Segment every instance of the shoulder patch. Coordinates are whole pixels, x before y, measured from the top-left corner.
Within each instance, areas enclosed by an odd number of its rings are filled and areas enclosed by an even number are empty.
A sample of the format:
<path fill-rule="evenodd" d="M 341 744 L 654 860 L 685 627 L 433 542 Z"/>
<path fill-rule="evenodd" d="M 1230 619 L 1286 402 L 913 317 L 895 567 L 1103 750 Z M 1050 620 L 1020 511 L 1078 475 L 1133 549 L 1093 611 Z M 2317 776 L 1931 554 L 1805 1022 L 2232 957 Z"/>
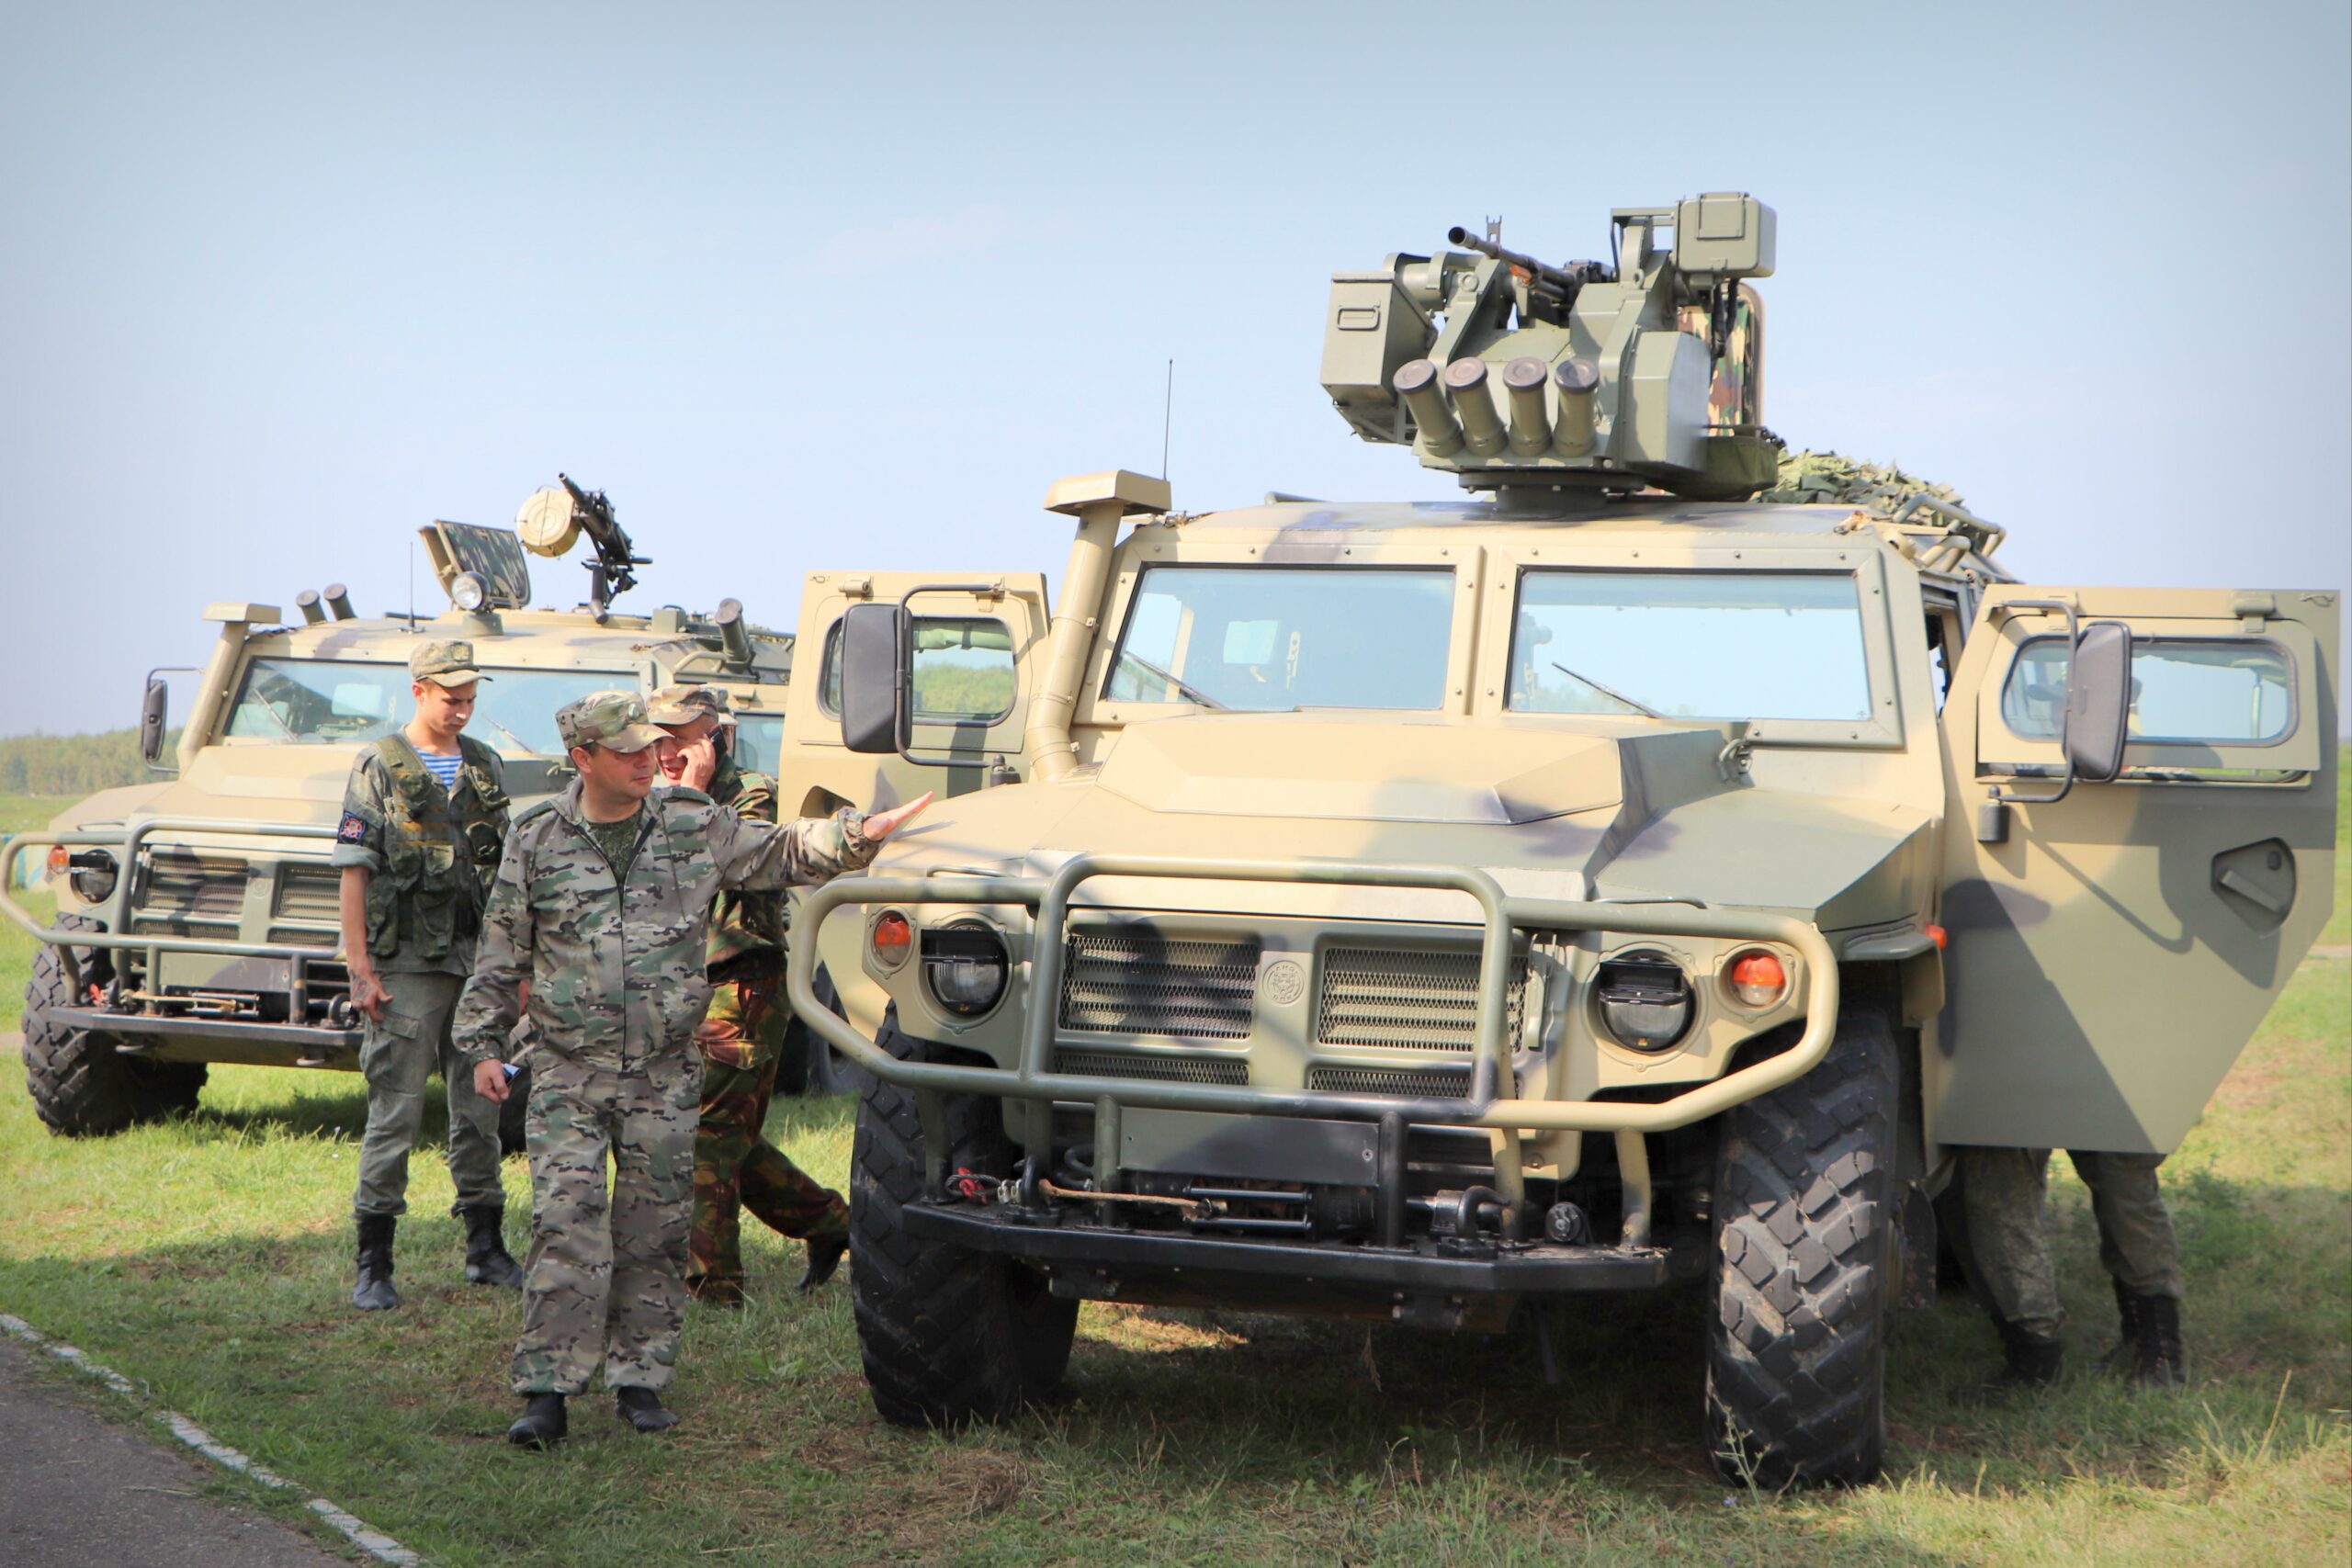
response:
<path fill-rule="evenodd" d="M 365 819 L 356 813 L 344 812 L 337 834 L 338 842 L 356 844 L 365 841 L 368 826 Z"/>

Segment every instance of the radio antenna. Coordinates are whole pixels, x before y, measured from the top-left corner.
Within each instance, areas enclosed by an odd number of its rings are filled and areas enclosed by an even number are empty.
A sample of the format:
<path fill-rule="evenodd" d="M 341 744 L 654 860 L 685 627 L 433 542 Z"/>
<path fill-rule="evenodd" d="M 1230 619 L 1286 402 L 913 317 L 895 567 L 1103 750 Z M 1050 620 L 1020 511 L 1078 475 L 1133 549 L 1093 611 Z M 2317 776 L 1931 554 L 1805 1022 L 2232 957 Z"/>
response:
<path fill-rule="evenodd" d="M 1163 481 L 1167 479 L 1170 431 L 1172 415 L 1172 393 L 1173 360 L 1171 356 L 1167 363 L 1167 375 L 1163 412 L 1163 458 L 1160 477 Z"/>

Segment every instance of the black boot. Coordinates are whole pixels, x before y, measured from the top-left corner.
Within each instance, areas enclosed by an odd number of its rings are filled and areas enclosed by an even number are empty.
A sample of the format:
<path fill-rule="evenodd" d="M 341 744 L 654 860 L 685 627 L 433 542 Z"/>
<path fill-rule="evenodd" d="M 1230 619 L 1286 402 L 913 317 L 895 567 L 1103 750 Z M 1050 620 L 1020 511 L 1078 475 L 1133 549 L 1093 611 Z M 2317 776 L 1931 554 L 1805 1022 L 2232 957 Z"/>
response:
<path fill-rule="evenodd" d="M 389 1215 L 356 1215 L 356 1282 L 350 1301 L 360 1310 L 385 1310 L 398 1307 L 401 1301 L 392 1284 L 395 1217 Z"/>
<path fill-rule="evenodd" d="M 806 1244 L 807 1262 L 802 1275 L 796 1287 L 802 1293 L 811 1292 L 831 1277 L 848 1248 L 847 1236 L 827 1238 L 811 1238 Z"/>
<path fill-rule="evenodd" d="M 1996 1321 L 2005 1347 L 2005 1364 L 2000 1373 L 1985 1382 L 1956 1388 L 1951 1392 L 1956 1401 L 1965 1404 L 1995 1403 L 2026 1390 L 2046 1386 L 2057 1379 L 2063 1364 L 2064 1340 L 2056 1337 L 2041 1338 L 2005 1321 Z"/>
<path fill-rule="evenodd" d="M 615 1390 L 616 1416 L 640 1433 L 659 1432 L 675 1426 L 679 1419 L 676 1414 L 663 1406 L 656 1391 L 641 1387 L 625 1386 Z"/>
<path fill-rule="evenodd" d="M 564 1438 L 568 1428 L 565 1395 L 552 1392 L 528 1395 L 524 1416 L 510 1427 L 507 1436 L 511 1444 L 534 1450 L 546 1450 Z"/>
<path fill-rule="evenodd" d="M 464 1273 L 468 1282 L 519 1291 L 524 1283 L 524 1272 L 502 1243 L 503 1207 L 483 1205 L 461 1210 L 469 1232 Z"/>
<path fill-rule="evenodd" d="M 2120 1332 L 2118 1343 L 2101 1358 L 2100 1367 L 2110 1371 L 2127 1371 L 2137 1359 L 2141 1330 L 2140 1324 L 2143 1298 L 2129 1291 L 2110 1275 L 2110 1282 L 2118 1307 Z"/>
<path fill-rule="evenodd" d="M 2137 1298 L 2136 1335 L 2129 1380 L 2134 1387 L 2143 1389 L 2173 1389 L 2186 1383 L 2185 1352 L 2181 1337 L 2180 1303 L 2176 1297 L 2145 1294 Z"/>

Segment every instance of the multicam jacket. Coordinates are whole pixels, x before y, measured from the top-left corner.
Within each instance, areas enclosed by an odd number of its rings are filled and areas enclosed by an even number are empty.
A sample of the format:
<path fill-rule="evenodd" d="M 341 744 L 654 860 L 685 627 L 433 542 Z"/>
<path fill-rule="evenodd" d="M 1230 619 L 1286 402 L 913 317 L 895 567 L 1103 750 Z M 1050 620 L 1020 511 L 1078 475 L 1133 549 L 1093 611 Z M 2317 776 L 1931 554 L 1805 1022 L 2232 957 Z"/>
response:
<path fill-rule="evenodd" d="M 476 966 L 458 1007 L 452 1032 L 458 1052 L 475 1063 L 495 1058 L 518 1016 L 520 982 L 530 980 L 528 1014 L 542 1049 L 593 1066 L 626 1069 L 662 1055 L 688 1053 L 711 994 L 705 970 L 710 918 L 721 889 L 775 890 L 818 883 L 869 863 L 877 847 L 850 831 L 861 815 L 847 807 L 831 818 L 797 819 L 779 826 L 749 822 L 690 788 L 656 789 L 640 820 L 639 846 L 624 886 L 580 819 L 581 785 L 576 781 L 563 795 L 527 811 L 513 824 L 484 919 Z"/>

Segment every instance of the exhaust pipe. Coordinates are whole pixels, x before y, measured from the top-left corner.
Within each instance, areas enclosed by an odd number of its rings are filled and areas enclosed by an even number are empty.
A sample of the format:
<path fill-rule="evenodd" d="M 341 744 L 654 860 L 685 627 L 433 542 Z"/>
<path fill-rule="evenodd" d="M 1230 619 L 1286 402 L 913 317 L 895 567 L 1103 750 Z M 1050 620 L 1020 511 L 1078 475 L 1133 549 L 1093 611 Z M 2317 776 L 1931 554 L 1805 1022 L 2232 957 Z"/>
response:
<path fill-rule="evenodd" d="M 1564 457 L 1581 457 L 1592 452 L 1595 437 L 1595 396 L 1600 381 L 1597 369 L 1589 360 L 1573 356 L 1559 363 L 1552 375 L 1558 392 L 1558 406 L 1554 431 L 1554 447 Z"/>
<path fill-rule="evenodd" d="M 334 619 L 345 620 L 355 618 L 356 614 L 345 585 L 338 581 L 328 585 L 322 592 L 322 596 Z"/>
<path fill-rule="evenodd" d="M 1454 360 L 1446 367 L 1443 378 L 1471 451 L 1478 457 L 1492 457 L 1502 450 L 1508 437 L 1487 385 L 1487 366 L 1482 358 L 1465 357 Z"/>
<path fill-rule="evenodd" d="M 1432 457 L 1446 457 L 1460 450 L 1464 444 L 1463 432 L 1437 385 L 1439 371 L 1433 361 L 1420 357 L 1402 365 L 1393 376 L 1392 387 L 1406 401 L 1419 430 L 1424 449 Z"/>
<path fill-rule="evenodd" d="M 732 670 L 744 671 L 750 668 L 752 659 L 752 649 L 743 620 L 741 602 L 733 598 L 725 598 L 720 601 L 713 618 L 722 643 L 727 665 Z"/>
<path fill-rule="evenodd" d="M 328 619 L 326 612 L 322 608 L 320 593 L 314 590 L 303 590 L 295 596 L 295 603 L 300 611 L 306 624 L 321 624 Z"/>
<path fill-rule="evenodd" d="M 1548 372 L 1544 362 L 1530 355 L 1513 358 L 1505 366 L 1502 376 L 1510 407 L 1510 443 L 1514 453 L 1525 458 L 1541 455 L 1552 443 L 1555 435 L 1545 409 L 1544 386 Z"/>

